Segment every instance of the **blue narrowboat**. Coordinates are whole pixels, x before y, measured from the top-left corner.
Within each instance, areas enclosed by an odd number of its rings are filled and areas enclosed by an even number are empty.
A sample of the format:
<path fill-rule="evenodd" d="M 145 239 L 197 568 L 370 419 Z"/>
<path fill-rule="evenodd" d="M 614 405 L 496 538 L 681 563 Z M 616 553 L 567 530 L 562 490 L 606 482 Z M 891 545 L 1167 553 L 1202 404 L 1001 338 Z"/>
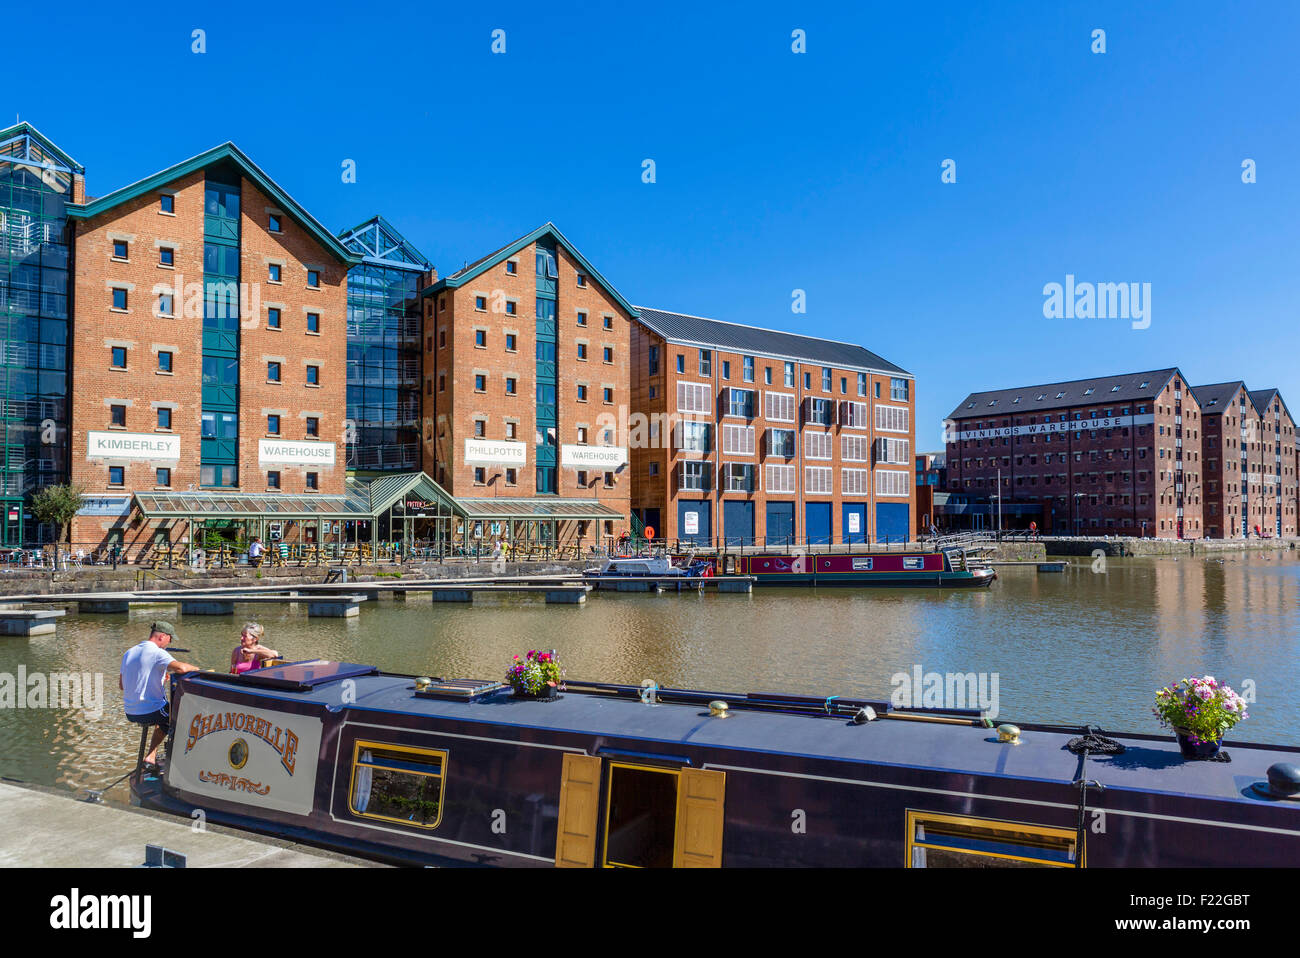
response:
<path fill-rule="evenodd" d="M 715 866 L 1078 867 L 1289 865 L 1300 863 L 1300 748 L 1232 744 L 1230 762 L 1184 760 L 1172 738 L 1031 724 L 995 729 L 975 711 L 894 709 L 889 702 L 755 693 L 743 694 L 571 682 L 550 702 L 523 699 L 497 682 L 428 679 L 387 673 L 370 666 L 319 660 L 285 664 L 237 676 L 198 672 L 174 679 L 168 753 L 162 777 L 132 776 L 136 802 L 187 817 L 200 808 L 209 820 L 396 863 L 503 866 Z"/>

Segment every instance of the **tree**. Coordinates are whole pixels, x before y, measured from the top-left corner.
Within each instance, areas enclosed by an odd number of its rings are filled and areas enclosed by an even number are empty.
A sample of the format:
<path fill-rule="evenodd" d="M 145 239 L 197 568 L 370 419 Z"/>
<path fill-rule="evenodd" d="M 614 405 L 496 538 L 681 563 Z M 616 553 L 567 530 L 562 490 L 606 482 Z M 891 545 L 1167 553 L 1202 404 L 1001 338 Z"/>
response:
<path fill-rule="evenodd" d="M 32 508 L 33 514 L 38 521 L 52 523 L 56 528 L 54 568 L 58 569 L 58 543 L 63 540 L 65 527 L 70 532 L 70 523 L 82 506 L 83 487 L 68 483 L 49 485 L 39 490 L 33 497 Z"/>

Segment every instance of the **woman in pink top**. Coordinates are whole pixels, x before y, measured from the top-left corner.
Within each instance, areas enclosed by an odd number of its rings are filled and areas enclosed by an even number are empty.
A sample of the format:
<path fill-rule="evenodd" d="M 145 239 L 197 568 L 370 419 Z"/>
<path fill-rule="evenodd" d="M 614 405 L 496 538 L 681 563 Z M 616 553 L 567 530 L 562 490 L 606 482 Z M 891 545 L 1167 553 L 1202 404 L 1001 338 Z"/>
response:
<path fill-rule="evenodd" d="M 262 667 L 263 661 L 280 658 L 278 651 L 268 648 L 260 643 L 265 630 L 259 623 L 246 623 L 241 633 L 239 645 L 232 651 L 230 674 L 240 674 Z"/>

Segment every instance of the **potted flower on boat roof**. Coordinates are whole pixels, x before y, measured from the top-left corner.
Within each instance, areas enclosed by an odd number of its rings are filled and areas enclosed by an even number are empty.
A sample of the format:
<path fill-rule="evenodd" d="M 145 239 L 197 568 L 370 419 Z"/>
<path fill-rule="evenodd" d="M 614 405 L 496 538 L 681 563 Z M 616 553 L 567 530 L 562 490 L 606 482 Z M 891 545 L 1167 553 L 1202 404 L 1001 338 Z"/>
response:
<path fill-rule="evenodd" d="M 1170 727 L 1176 734 L 1182 756 L 1187 759 L 1212 759 L 1219 751 L 1223 736 L 1239 722 L 1248 718 L 1245 701 L 1230 687 L 1219 683 L 1212 675 L 1200 678 L 1190 677 L 1157 692 L 1154 713 L 1166 727 Z"/>
<path fill-rule="evenodd" d="M 506 672 L 505 680 L 512 688 L 516 697 L 547 701 L 556 699 L 562 678 L 562 673 L 555 650 L 547 652 L 539 650 L 529 650 L 524 657 L 516 655 L 513 662 Z"/>

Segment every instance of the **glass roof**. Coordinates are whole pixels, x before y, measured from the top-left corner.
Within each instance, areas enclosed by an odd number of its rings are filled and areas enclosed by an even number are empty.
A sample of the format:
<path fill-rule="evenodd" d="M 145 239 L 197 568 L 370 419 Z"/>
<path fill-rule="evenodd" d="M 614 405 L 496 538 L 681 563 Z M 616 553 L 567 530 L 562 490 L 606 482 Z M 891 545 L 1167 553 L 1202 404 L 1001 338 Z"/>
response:
<path fill-rule="evenodd" d="M 483 518 L 558 519 L 622 519 L 621 513 L 594 500 L 539 498 L 501 498 L 467 499 L 462 498 L 457 501 L 471 519 Z"/>
<path fill-rule="evenodd" d="M 158 492 L 136 493 L 135 500 L 142 513 L 147 517 L 186 516 L 201 519 L 207 517 L 251 517 L 274 516 L 278 518 L 321 518 L 342 519 L 371 516 L 369 497 L 365 489 L 350 489 L 345 496 L 297 496 L 266 494 L 216 493 L 164 493 Z"/>

